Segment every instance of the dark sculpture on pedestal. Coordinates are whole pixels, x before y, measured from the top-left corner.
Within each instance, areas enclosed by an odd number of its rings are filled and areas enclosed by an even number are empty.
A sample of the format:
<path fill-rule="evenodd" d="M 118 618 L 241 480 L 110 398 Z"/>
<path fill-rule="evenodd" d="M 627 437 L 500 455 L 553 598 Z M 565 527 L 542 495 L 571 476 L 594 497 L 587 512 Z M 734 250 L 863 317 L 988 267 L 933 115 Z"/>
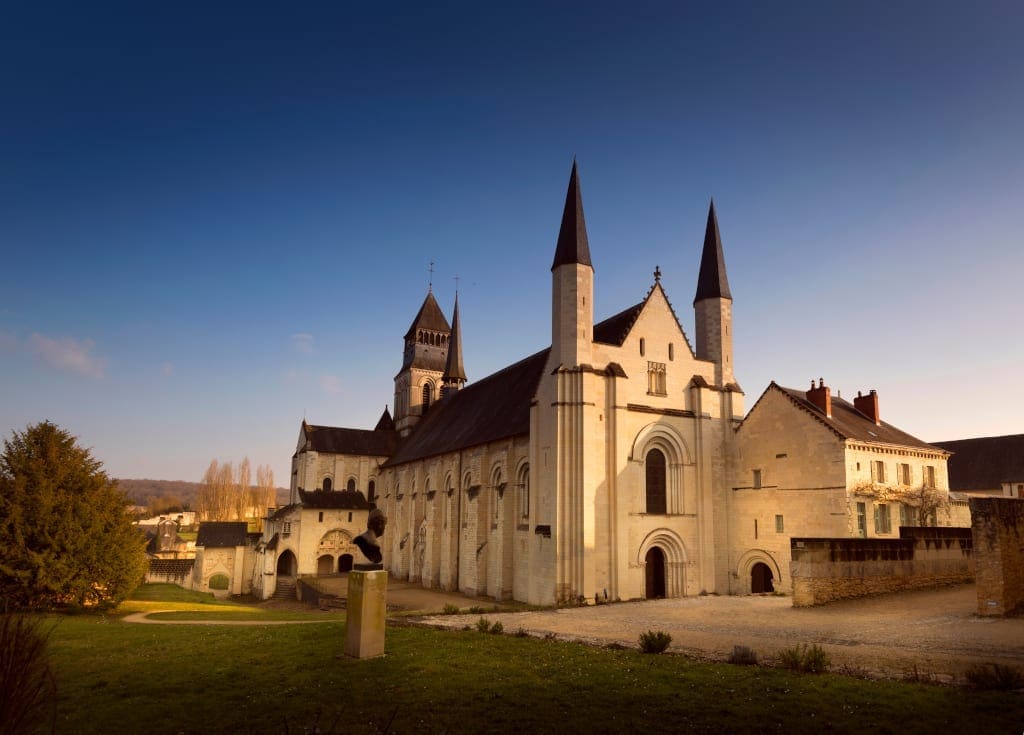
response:
<path fill-rule="evenodd" d="M 369 560 L 371 564 L 357 564 L 353 566 L 357 570 L 369 571 L 383 569 L 383 556 L 381 548 L 378 542 L 379 537 L 383 535 L 387 524 L 387 516 L 378 509 L 374 509 L 369 514 L 367 522 L 367 530 L 355 538 L 354 542 L 358 547 L 365 558 Z"/>

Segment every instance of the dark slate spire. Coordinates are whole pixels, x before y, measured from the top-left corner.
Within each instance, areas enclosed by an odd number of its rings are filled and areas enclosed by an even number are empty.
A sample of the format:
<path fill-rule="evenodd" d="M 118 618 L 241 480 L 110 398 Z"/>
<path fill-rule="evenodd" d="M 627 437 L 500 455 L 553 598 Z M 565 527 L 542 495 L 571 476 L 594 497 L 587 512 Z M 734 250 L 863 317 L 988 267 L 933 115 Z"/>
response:
<path fill-rule="evenodd" d="M 387 406 L 386 405 L 384 411 L 375 427 L 374 431 L 395 431 L 395 425 Z"/>
<path fill-rule="evenodd" d="M 458 295 L 456 294 L 450 338 L 445 369 L 442 382 L 447 386 L 453 386 L 460 387 L 467 379 L 464 370 L 461 343 L 461 332 L 459 320 Z"/>
<path fill-rule="evenodd" d="M 591 262 L 578 176 L 576 161 L 574 159 L 567 192 L 565 205 L 553 263 L 552 270 L 562 265 L 577 263 L 593 267 Z"/>
<path fill-rule="evenodd" d="M 703 249 L 694 304 L 702 300 L 710 298 L 720 298 L 731 299 L 723 251 L 714 204 L 712 199 L 709 210 Z"/>
<path fill-rule="evenodd" d="M 448 332 L 450 327 L 431 291 L 427 295 L 421 307 L 413 321 L 404 339 L 408 340 L 414 338 L 419 328 L 435 332 Z"/>

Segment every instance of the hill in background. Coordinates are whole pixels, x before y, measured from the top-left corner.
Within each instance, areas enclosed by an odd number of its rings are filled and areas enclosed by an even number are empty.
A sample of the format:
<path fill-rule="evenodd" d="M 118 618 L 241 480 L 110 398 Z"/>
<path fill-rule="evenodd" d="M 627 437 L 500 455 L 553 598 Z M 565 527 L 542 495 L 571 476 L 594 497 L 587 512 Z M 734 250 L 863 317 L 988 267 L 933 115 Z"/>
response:
<path fill-rule="evenodd" d="M 157 507 L 156 512 L 164 512 L 174 506 L 182 506 L 192 509 L 196 508 L 196 501 L 202 484 L 195 482 L 142 479 L 117 479 L 118 485 L 133 504 L 144 506 Z M 277 487 L 276 492 L 277 505 L 282 506 L 288 502 L 289 492 L 287 488 Z"/>

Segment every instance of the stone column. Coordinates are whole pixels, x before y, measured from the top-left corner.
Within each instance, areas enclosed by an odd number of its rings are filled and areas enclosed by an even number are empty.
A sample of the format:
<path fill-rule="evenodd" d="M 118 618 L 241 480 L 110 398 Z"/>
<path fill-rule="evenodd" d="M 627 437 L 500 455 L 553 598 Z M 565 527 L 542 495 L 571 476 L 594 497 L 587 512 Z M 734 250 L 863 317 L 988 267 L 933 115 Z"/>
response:
<path fill-rule="evenodd" d="M 352 570 L 348 576 L 347 621 L 345 655 L 360 659 L 379 657 L 384 655 L 386 609 L 386 594 L 388 574 L 386 570 Z"/>

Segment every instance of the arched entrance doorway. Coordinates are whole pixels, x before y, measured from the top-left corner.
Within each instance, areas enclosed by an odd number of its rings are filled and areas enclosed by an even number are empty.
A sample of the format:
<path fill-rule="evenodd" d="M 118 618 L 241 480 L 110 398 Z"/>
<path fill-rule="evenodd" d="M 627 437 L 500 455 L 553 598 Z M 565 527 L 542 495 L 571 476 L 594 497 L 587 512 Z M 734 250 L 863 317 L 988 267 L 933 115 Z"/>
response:
<path fill-rule="evenodd" d="M 652 546 L 645 555 L 645 599 L 657 599 L 666 597 L 666 579 L 665 554 L 659 546 Z"/>
<path fill-rule="evenodd" d="M 756 562 L 751 569 L 751 594 L 774 592 L 773 579 L 773 574 L 769 566 L 762 562 Z"/>
<path fill-rule="evenodd" d="M 339 573 L 346 573 L 352 570 L 353 564 L 353 556 L 350 554 L 343 554 L 339 557 L 338 564 L 338 569 Z"/>
<path fill-rule="evenodd" d="M 323 555 L 318 558 L 317 567 L 317 575 L 328 575 L 332 573 L 334 568 L 334 558 L 330 555 Z"/>
<path fill-rule="evenodd" d="M 297 569 L 297 562 L 295 556 L 290 550 L 285 550 L 278 558 L 276 571 L 279 576 L 295 576 Z"/>

